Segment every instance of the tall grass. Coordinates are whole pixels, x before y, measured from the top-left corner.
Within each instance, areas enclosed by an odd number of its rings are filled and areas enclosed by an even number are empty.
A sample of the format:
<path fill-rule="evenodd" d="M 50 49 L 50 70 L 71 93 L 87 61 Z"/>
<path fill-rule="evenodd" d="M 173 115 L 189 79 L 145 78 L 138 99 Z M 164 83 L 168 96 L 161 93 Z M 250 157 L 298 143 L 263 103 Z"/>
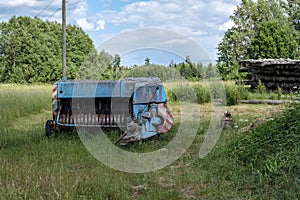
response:
<path fill-rule="evenodd" d="M 213 82 L 215 81 L 211 81 L 195 82 L 180 82 L 166 83 L 165 85 L 167 89 L 166 91 L 167 95 L 169 101 L 184 101 L 197 102 L 200 104 L 210 103 L 214 99 L 222 99 L 228 105 L 235 105 L 239 104 L 241 100 L 248 98 L 248 93 L 246 88 L 242 85 L 235 85 L 234 83 L 228 82 L 222 83 L 218 81 Z"/>
<path fill-rule="evenodd" d="M 199 149 L 205 137 L 205 133 L 208 127 L 211 109 L 209 104 L 198 105 L 201 109 L 199 126 L 195 140 L 191 146 L 182 157 L 169 166 L 156 172 L 141 174 L 133 174 L 116 171 L 104 165 L 90 155 L 75 133 L 63 133 L 50 138 L 44 137 L 44 123 L 51 113 L 51 86 L 20 86 L 11 85 L 0 87 L 1 95 L 19 104 L 11 103 L 11 109 L 2 110 L 1 116 L 6 115 L 12 118 L 6 118 L 6 124 L 1 124 L 1 127 L 6 127 L 7 134 L 0 133 L 0 199 L 297 199 L 299 171 L 297 159 L 299 155 L 299 114 L 299 108 L 285 112 L 283 116 L 274 120 L 250 133 L 242 135 L 234 128 L 225 130 L 213 151 L 203 159 L 198 158 Z M 134 152 L 146 152 L 153 151 L 167 144 L 176 133 L 180 124 L 180 104 L 172 101 L 169 105 L 175 119 L 174 126 L 169 133 L 165 133 L 157 139 L 127 146 L 122 149 Z M 254 105 L 237 105 L 229 108 L 235 119 L 249 119 L 250 115 L 268 113 L 268 106 Z M 196 84 L 200 91 L 206 91 L 202 87 Z M 10 102 L 1 98 L 1 104 Z M 184 120 L 194 122 L 194 118 Z M 33 103 L 37 108 L 30 107 Z"/>
<path fill-rule="evenodd" d="M 51 85 L 27 85 L 5 84 L 1 84 L 0 87 L 0 127 L 8 126 L 9 124 L 13 123 L 16 118 L 25 117 L 31 114 L 37 113 L 43 110 L 47 110 L 51 109 Z"/>
<path fill-rule="evenodd" d="M 300 195 L 300 119 L 300 105 L 293 105 L 283 112 L 282 115 L 253 130 L 248 134 L 240 137 L 232 141 L 229 147 L 230 156 L 232 156 L 240 166 L 244 166 L 244 173 L 249 178 L 245 184 L 252 185 L 252 189 L 254 193 L 260 196 L 264 196 L 268 199 L 297 199 Z M 272 191 L 267 194 L 263 194 L 265 190 Z"/>

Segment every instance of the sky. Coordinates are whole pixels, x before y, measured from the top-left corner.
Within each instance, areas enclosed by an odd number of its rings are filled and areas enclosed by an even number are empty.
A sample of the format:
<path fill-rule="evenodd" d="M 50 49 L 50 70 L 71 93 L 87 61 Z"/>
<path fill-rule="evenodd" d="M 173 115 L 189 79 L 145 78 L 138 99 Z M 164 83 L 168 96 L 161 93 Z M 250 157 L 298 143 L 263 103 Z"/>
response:
<path fill-rule="evenodd" d="M 205 59 L 202 55 L 197 61 L 206 60 L 215 61 L 217 57 L 217 52 L 216 47 L 223 37 L 226 30 L 233 25 L 230 17 L 241 0 L 145 0 L 141 1 L 133 0 L 67 0 L 67 24 L 72 24 L 80 26 L 92 39 L 96 48 L 101 49 L 104 43 L 106 44 L 116 40 L 122 42 L 118 45 L 127 47 L 121 56 L 122 63 L 126 65 L 140 64 L 145 61 L 145 56 L 149 57 L 151 62 L 158 64 L 166 64 L 172 62 L 178 62 L 193 53 L 193 49 L 186 50 L 187 52 L 178 51 L 174 48 L 179 48 L 186 49 L 188 43 L 181 45 L 175 44 L 170 46 L 170 42 L 181 42 L 184 37 L 189 43 L 196 43 L 206 54 Z M 25 16 L 38 17 L 44 20 L 55 21 L 61 22 L 61 0 L 10 0 L 6 1 L 0 0 L 0 21 L 7 21 L 13 16 Z M 169 44 L 161 47 L 155 51 L 156 45 L 152 45 L 154 41 L 151 37 L 155 38 L 159 37 L 164 38 L 158 42 L 164 42 Z M 130 45 L 129 41 L 143 44 L 144 48 L 139 45 L 139 49 Z M 139 35 L 141 30 L 147 30 L 154 34 Z M 198 51 L 197 47 L 194 51 Z"/>

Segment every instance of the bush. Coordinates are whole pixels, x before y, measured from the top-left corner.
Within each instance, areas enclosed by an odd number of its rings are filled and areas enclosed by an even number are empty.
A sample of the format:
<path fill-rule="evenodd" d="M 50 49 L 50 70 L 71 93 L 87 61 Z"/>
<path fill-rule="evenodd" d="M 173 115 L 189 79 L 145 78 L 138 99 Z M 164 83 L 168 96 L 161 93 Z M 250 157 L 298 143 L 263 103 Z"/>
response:
<path fill-rule="evenodd" d="M 226 98 L 226 102 L 228 106 L 239 104 L 241 100 L 246 99 L 248 98 L 248 94 L 246 88 L 242 85 L 230 85 L 226 84 L 225 87 Z"/>
<path fill-rule="evenodd" d="M 211 79 L 207 82 L 208 84 L 208 88 L 210 92 L 211 98 L 216 99 L 225 99 L 225 94 L 224 87 L 223 83 L 218 80 L 215 80 Z"/>
<path fill-rule="evenodd" d="M 167 97 L 169 101 L 174 102 L 179 101 L 183 101 L 196 102 L 200 104 L 208 103 L 212 101 L 212 99 L 221 99 L 226 102 L 228 106 L 239 104 L 242 99 L 248 99 L 248 93 L 246 88 L 242 85 L 225 84 L 225 92 L 222 83 L 216 82 L 209 82 L 207 87 L 204 83 L 198 82 L 194 83 L 190 83 L 186 82 L 187 83 L 172 83 L 169 88 L 165 87 Z"/>
<path fill-rule="evenodd" d="M 263 81 L 259 80 L 257 86 L 256 85 L 256 90 L 259 94 L 263 94 L 267 92 L 266 87 L 262 82 Z"/>
<path fill-rule="evenodd" d="M 209 81 L 207 87 L 203 85 L 194 85 L 194 89 L 197 97 L 198 103 L 206 103 L 211 102 L 211 99 L 222 99 L 228 106 L 239 104 L 241 100 L 246 99 L 248 99 L 248 92 L 244 85 L 235 85 L 230 83 L 224 84 L 221 82 L 217 80 L 213 81 Z"/>
<path fill-rule="evenodd" d="M 172 83 L 172 86 L 168 88 L 166 86 L 165 88 L 167 97 L 169 101 L 173 101 L 174 102 L 179 101 L 183 101 L 196 102 L 200 104 L 207 103 L 211 102 L 210 92 L 208 88 L 205 85 L 198 82 L 196 83 L 191 83 L 185 82 L 187 83 Z"/>
<path fill-rule="evenodd" d="M 173 92 L 175 95 L 175 101 L 185 101 L 194 102 L 195 100 L 195 93 L 192 87 L 187 83 L 178 83 L 175 88 L 174 87 Z"/>
<path fill-rule="evenodd" d="M 168 101 L 171 102 L 176 102 L 177 101 L 177 97 L 176 96 L 172 90 L 166 87 L 165 86 L 165 91 L 167 98 Z"/>
<path fill-rule="evenodd" d="M 200 104 L 207 103 L 211 102 L 211 100 L 210 93 L 207 87 L 199 83 L 195 84 L 192 85 L 194 91 L 196 95 L 197 101 Z"/>
<path fill-rule="evenodd" d="M 174 101 L 172 102 L 180 101 L 184 101 L 195 102 L 196 98 L 195 93 L 193 89 L 190 85 L 189 83 L 176 83 L 171 85 L 171 87 L 167 88 L 166 89 L 167 97 L 169 101 Z"/>

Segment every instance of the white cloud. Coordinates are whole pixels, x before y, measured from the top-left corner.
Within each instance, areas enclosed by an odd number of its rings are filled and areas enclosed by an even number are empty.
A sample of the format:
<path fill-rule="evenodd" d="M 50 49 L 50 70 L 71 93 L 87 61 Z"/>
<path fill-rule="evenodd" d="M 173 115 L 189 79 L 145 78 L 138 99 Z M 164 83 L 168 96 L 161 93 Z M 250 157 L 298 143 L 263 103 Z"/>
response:
<path fill-rule="evenodd" d="M 106 24 L 104 20 L 103 19 L 99 19 L 97 22 L 97 30 L 104 30 L 105 28 L 105 24 Z"/>
<path fill-rule="evenodd" d="M 226 31 L 234 26 L 234 22 L 231 20 L 230 20 L 226 22 L 219 27 L 219 30 L 223 32 L 224 31 Z"/>
<path fill-rule="evenodd" d="M 83 28 L 83 30 L 87 31 L 88 32 L 103 30 L 105 29 L 105 25 L 106 23 L 101 14 L 98 14 L 94 16 L 88 16 L 87 13 L 88 13 L 87 10 L 88 9 L 87 0 L 83 0 L 85 1 L 81 1 L 76 8 L 72 13 L 72 16 L 74 16 L 78 19 L 75 20 L 77 24 L 78 25 Z"/>
<path fill-rule="evenodd" d="M 190 37 L 196 41 L 201 42 L 204 47 L 209 52 L 210 56 L 215 54 L 215 49 L 222 35 L 228 28 L 232 26 L 232 22 L 229 21 L 229 16 L 232 15 L 234 10 L 238 4 L 238 0 L 217 0 L 213 1 L 205 0 L 188 0 L 184 1 L 180 0 L 150 0 L 152 1 L 142 2 L 140 1 L 129 4 L 123 7 L 120 11 L 110 10 L 106 10 L 102 12 L 104 18 L 107 24 L 121 25 L 132 29 L 136 28 L 155 27 L 166 28 L 177 31 Z"/>
<path fill-rule="evenodd" d="M 61 2 L 59 5 L 59 1 L 55 1 L 51 2 L 46 0 L 39 0 L 41 1 L 35 0 L 10 0 L 8 1 L 0 1 L 0 10 L 1 16 L 0 21 L 6 21 L 12 17 L 13 16 L 23 16 L 25 15 L 33 17 L 39 14 L 41 15 L 38 16 L 44 19 L 48 19 L 49 16 L 52 15 L 57 8 L 61 7 Z"/>
<path fill-rule="evenodd" d="M 83 28 L 83 29 L 87 31 L 91 31 L 95 30 L 94 24 L 92 23 L 87 22 L 87 19 L 85 18 L 80 18 L 76 20 L 78 25 Z"/>
<path fill-rule="evenodd" d="M 93 35 L 96 39 L 101 38 L 107 38 L 110 34 L 130 29 L 153 27 L 158 28 L 166 28 L 183 34 L 200 43 L 207 51 L 211 52 L 210 55 L 214 54 L 216 45 L 224 32 L 233 25 L 228 16 L 232 15 L 234 10 L 241 0 L 151 0 L 147 1 L 125 0 L 120 0 L 123 4 L 126 2 L 125 6 L 116 8 L 110 8 L 115 2 L 111 0 L 99 0 L 94 2 L 87 0 L 68 0 L 67 9 L 67 23 L 81 26 L 89 35 Z M 0 1 L 0 21 L 7 21 L 10 17 L 14 15 L 18 16 L 27 15 L 34 17 L 39 13 L 49 4 L 51 5 L 41 13 L 39 17 L 45 20 L 50 20 L 61 21 L 61 14 L 57 11 L 61 6 L 61 0 L 56 0 L 51 3 L 52 0 L 14 0 Z M 95 13 L 95 8 L 91 9 L 87 6 L 96 6 L 100 4 L 98 13 Z M 111 6 L 106 7 L 102 4 L 107 4 Z M 110 29 L 105 28 L 109 25 Z M 102 41 L 93 41 L 99 43 Z"/>
<path fill-rule="evenodd" d="M 105 28 L 105 24 L 106 24 L 104 20 L 103 19 L 99 19 L 96 23 L 90 22 L 88 22 L 86 18 L 80 18 L 76 20 L 77 24 L 86 31 L 89 32 L 97 31 L 102 30 L 106 29 Z"/>
<path fill-rule="evenodd" d="M 12 0 L 8 1 L 2 1 L 0 4 L 2 6 L 27 6 L 32 7 L 32 6 L 40 4 L 40 2 L 35 0 Z"/>
<path fill-rule="evenodd" d="M 214 1 L 209 1 L 189 0 L 185 1 L 177 0 L 154 0 L 146 2 L 135 2 L 124 7 L 118 12 L 111 10 L 107 10 L 102 13 L 107 23 L 127 25 L 132 28 L 152 27 L 155 26 L 172 28 L 175 30 L 182 30 L 184 26 L 186 30 L 191 30 L 187 34 L 193 34 L 193 32 L 212 32 L 210 31 L 219 32 L 219 27 L 226 22 L 236 6 L 235 4 L 225 2 L 220 0 Z"/>
<path fill-rule="evenodd" d="M 83 1 L 79 1 L 78 5 L 77 5 L 75 10 L 72 12 L 74 15 L 73 17 L 86 17 L 87 9 L 87 1 L 85 0 Z"/>

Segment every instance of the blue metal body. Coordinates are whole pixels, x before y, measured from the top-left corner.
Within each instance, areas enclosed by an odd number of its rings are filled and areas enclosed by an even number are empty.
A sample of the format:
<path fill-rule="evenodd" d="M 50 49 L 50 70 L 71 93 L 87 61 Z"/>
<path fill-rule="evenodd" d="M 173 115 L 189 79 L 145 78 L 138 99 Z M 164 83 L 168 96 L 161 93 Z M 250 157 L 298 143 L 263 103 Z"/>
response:
<path fill-rule="evenodd" d="M 58 99 L 63 99 L 70 98 L 68 99 L 77 98 L 88 98 L 97 97 L 102 98 L 109 97 L 107 98 L 127 97 L 127 98 L 132 96 L 134 87 L 135 87 L 135 82 L 133 81 L 127 81 L 121 80 L 119 81 L 74 81 L 58 82 L 56 83 L 58 88 Z"/>
<path fill-rule="evenodd" d="M 135 139 L 141 139 L 150 137 L 157 134 L 160 125 L 162 125 L 164 116 L 158 116 L 158 109 L 159 105 L 165 105 L 167 100 L 164 88 L 159 78 L 154 77 L 152 78 L 130 78 L 122 80 L 106 81 L 64 81 L 56 82 L 53 87 L 52 110 L 53 108 L 53 120 L 54 124 L 57 129 L 63 129 L 77 126 L 90 127 L 102 127 L 111 128 L 115 127 L 122 128 L 126 131 L 131 130 L 130 126 L 134 126 L 134 131 L 131 131 L 131 136 L 133 135 Z"/>
<path fill-rule="evenodd" d="M 53 84 L 52 104 L 53 120 L 48 120 L 46 124 L 46 135 L 51 135 L 56 130 L 67 130 L 76 127 L 91 127 L 114 128 L 121 128 L 124 132 L 122 142 L 135 141 L 151 137 L 169 131 L 173 122 L 173 118 L 166 104 L 167 100 L 164 87 L 159 78 L 153 77 L 151 78 L 130 78 L 122 80 L 104 81 L 60 81 Z"/>

